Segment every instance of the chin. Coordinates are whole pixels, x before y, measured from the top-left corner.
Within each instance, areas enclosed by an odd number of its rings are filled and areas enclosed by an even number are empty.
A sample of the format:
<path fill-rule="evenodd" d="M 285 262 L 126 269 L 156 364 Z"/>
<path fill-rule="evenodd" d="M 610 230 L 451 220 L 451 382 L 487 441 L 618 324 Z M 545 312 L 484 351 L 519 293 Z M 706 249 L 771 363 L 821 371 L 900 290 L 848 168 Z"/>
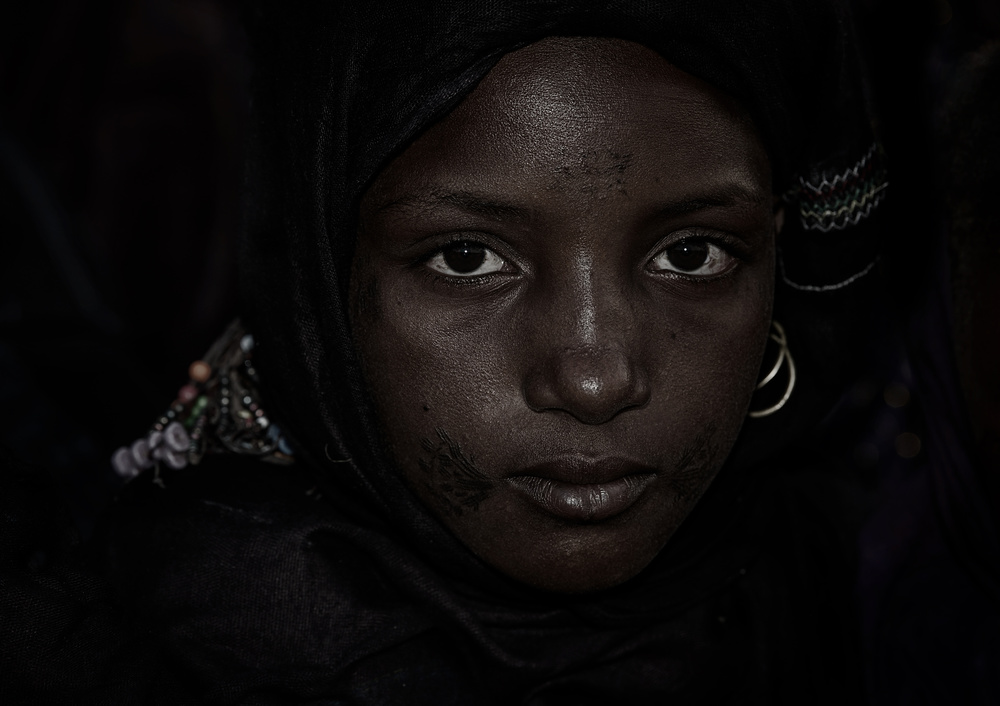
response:
<path fill-rule="evenodd" d="M 614 588 L 632 579 L 646 568 L 662 548 L 662 544 L 638 552 L 633 548 L 623 551 L 621 547 L 596 547 L 588 543 L 588 546 L 555 547 L 556 551 L 547 551 L 535 561 L 523 563 L 515 567 L 497 566 L 500 570 L 517 580 L 532 587 L 553 593 L 568 594 L 587 594 Z"/>
<path fill-rule="evenodd" d="M 637 576 L 651 563 L 667 543 L 684 518 L 672 516 L 662 518 L 653 532 L 642 518 L 630 514 L 595 524 L 561 524 L 526 540 L 517 541 L 521 551 L 508 551 L 508 545 L 479 556 L 512 579 L 538 589 L 559 594 L 587 594 L 614 588 Z"/>

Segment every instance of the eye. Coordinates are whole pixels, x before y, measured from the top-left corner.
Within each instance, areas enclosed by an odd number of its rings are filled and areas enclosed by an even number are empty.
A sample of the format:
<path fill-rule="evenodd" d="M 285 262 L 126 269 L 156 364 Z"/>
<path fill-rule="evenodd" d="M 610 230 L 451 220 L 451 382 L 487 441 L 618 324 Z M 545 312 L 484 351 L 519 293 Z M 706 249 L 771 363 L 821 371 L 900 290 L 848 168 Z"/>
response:
<path fill-rule="evenodd" d="M 683 239 L 669 246 L 654 256 L 651 262 L 651 268 L 656 272 L 669 271 L 692 276 L 710 276 L 724 273 L 735 265 L 736 259 L 720 246 L 703 239 Z"/>
<path fill-rule="evenodd" d="M 459 241 L 445 246 L 427 261 L 427 265 L 432 269 L 443 274 L 455 277 L 472 277 L 481 276 L 497 272 L 503 269 L 506 263 L 502 258 L 490 249 L 479 243 L 468 241 Z"/>

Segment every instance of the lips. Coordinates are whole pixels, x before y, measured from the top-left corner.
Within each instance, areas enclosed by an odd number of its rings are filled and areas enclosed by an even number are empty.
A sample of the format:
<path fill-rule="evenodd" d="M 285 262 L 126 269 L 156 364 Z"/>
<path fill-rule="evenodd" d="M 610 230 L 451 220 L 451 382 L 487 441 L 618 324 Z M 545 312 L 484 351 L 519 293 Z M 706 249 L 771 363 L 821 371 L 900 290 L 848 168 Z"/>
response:
<path fill-rule="evenodd" d="M 550 514 L 565 520 L 594 523 L 609 519 L 622 513 L 635 504 L 655 478 L 654 469 L 622 460 L 590 461 L 570 459 L 564 461 L 534 466 L 506 480 L 524 496 Z"/>

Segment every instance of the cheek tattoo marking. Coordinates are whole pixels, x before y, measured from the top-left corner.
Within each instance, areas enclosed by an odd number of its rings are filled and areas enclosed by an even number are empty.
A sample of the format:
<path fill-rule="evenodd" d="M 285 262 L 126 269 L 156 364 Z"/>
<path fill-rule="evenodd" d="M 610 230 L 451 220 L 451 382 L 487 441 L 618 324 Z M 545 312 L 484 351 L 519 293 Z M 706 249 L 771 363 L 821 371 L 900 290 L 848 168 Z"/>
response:
<path fill-rule="evenodd" d="M 457 443 L 453 441 L 443 429 L 437 427 L 438 442 L 425 438 L 421 439 L 421 445 L 428 455 L 426 459 L 418 459 L 419 466 L 425 475 L 424 487 L 431 493 L 445 512 L 453 517 L 461 516 L 465 509 L 478 510 L 479 504 L 487 499 L 494 491 L 496 484 L 475 466 L 474 460 L 466 457 Z"/>
<path fill-rule="evenodd" d="M 685 500 L 697 493 L 706 480 L 706 476 L 714 459 L 718 457 L 719 453 L 715 440 L 717 428 L 714 423 L 709 423 L 684 452 L 674 471 L 668 475 L 667 480 L 679 499 Z"/>

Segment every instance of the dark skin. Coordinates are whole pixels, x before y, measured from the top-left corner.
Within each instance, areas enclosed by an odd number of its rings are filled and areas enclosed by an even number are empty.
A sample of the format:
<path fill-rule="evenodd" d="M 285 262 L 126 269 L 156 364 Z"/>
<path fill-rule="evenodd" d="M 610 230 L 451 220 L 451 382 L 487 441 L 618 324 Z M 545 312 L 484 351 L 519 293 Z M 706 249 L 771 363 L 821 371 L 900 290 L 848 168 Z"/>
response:
<path fill-rule="evenodd" d="M 487 563 L 528 585 L 559 592 L 589 592 L 618 585 L 642 571 L 692 510 L 724 462 L 744 421 L 761 364 L 771 316 L 776 225 L 768 157 L 750 120 L 735 101 L 634 42 L 593 38 L 549 38 L 506 56 L 450 114 L 427 130 L 380 174 L 363 198 L 352 280 L 352 314 L 355 337 L 392 458 L 409 486 L 456 536 Z"/>

